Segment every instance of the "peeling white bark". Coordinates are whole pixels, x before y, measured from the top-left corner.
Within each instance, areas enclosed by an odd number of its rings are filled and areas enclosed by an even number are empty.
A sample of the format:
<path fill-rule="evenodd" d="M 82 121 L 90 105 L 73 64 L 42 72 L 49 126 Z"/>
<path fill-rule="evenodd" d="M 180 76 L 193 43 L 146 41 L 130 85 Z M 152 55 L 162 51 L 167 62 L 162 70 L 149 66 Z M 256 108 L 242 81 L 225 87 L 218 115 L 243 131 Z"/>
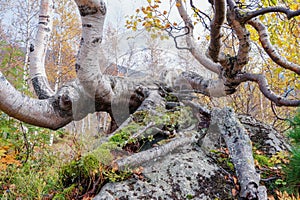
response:
<path fill-rule="evenodd" d="M 103 36 L 103 29 L 106 11 L 106 6 L 103 0 L 97 1 L 93 1 L 77 0 L 76 2 L 81 16 L 82 24 L 82 35 L 79 54 L 78 52 L 76 67 L 77 76 L 84 88 L 88 95 L 92 98 L 101 99 L 105 98 L 110 99 L 112 94 L 112 90 L 110 85 L 110 81 L 102 74 L 99 63 L 107 63 L 100 59 L 105 59 L 105 57 L 102 53 L 101 48 L 101 44 Z"/>
<path fill-rule="evenodd" d="M 37 76 L 41 76 L 46 77 L 45 67 L 45 59 L 47 51 L 48 43 L 52 30 L 52 18 L 54 6 L 52 0 L 42 0 L 40 5 L 39 22 L 38 29 L 35 41 L 34 51 L 31 53 L 30 58 L 30 74 L 31 78 L 33 78 Z"/>
<path fill-rule="evenodd" d="M 185 92 L 187 91 L 199 93 L 212 97 L 222 97 L 227 95 L 226 88 L 222 79 L 206 79 L 203 77 L 195 73 L 191 72 L 183 72 L 180 76 L 175 78 L 175 82 L 173 86 L 177 91 L 181 92 Z"/>
<path fill-rule="evenodd" d="M 17 119 L 27 123 L 41 127 L 49 128 L 54 130 L 62 127 L 73 120 L 72 116 L 60 116 L 59 112 L 56 111 L 55 106 L 54 99 L 41 100 L 30 98 L 22 94 L 15 89 L 5 78 L 0 71 L 0 89 L 1 93 L 0 98 L 0 110 Z"/>
<path fill-rule="evenodd" d="M 54 9 L 52 0 L 42 0 L 40 5 L 39 22 L 38 29 L 35 41 L 35 46 L 31 46 L 30 63 L 30 76 L 36 93 L 40 99 L 45 99 L 55 94 L 50 87 L 47 78 L 45 68 L 45 60 L 48 48 L 48 43 L 52 30 L 52 21 L 53 9 Z"/>
<path fill-rule="evenodd" d="M 245 25 L 241 23 L 237 20 L 238 18 L 237 14 L 239 14 L 239 10 L 236 6 L 235 2 L 231 0 L 227 0 L 229 1 L 229 7 L 227 16 L 227 20 L 235 32 L 236 36 L 238 37 L 239 43 L 239 47 L 237 56 L 237 60 L 234 64 L 234 68 L 232 70 L 232 74 L 235 74 L 243 69 L 243 68 L 249 61 L 249 53 L 251 49 L 250 46 L 250 35 L 249 31 L 245 28 Z"/>

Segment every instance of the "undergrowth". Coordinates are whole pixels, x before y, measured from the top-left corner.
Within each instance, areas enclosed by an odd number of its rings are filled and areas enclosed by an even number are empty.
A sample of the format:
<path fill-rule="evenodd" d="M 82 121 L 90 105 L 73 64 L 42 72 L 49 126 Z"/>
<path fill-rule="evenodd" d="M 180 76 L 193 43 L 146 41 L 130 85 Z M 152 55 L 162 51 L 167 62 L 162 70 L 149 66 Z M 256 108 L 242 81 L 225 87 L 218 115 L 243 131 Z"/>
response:
<path fill-rule="evenodd" d="M 68 153 L 64 152 L 56 146 L 49 146 L 50 134 L 56 134 L 57 137 L 62 134 L 68 134 L 61 131 L 55 132 L 42 128 L 38 128 L 25 124 L 19 122 L 7 116 L 6 114 L 0 113 L 0 200 L 11 199 L 70 199 L 79 198 L 79 199 L 91 197 L 96 194 L 104 183 L 108 181 L 120 181 L 132 176 L 130 171 L 120 171 L 108 167 L 113 158 L 109 151 L 113 148 L 117 148 L 117 146 L 112 144 L 102 145 L 95 151 L 91 153 L 87 153 L 80 142 L 73 139 L 70 145 L 73 149 Z M 67 145 L 64 141 L 60 146 Z"/>
<path fill-rule="evenodd" d="M 291 122 L 292 128 L 288 133 L 289 138 L 291 139 L 292 147 L 291 153 L 290 156 L 290 161 L 289 163 L 284 170 L 285 170 L 287 182 L 289 186 L 289 192 L 294 192 L 298 194 L 299 196 L 300 192 L 300 110 L 299 108 L 296 115 Z"/>

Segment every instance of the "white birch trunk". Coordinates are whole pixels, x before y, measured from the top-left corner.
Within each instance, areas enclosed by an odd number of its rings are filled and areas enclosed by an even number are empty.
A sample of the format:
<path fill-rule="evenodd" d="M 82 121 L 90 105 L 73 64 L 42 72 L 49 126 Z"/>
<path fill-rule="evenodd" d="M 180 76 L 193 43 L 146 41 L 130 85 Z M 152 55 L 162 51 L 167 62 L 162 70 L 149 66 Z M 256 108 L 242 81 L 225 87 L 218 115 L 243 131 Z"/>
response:
<path fill-rule="evenodd" d="M 30 75 L 35 90 L 40 99 L 45 99 L 54 94 L 52 90 L 49 85 L 46 74 L 45 67 L 45 59 L 47 54 L 48 42 L 49 41 L 52 29 L 52 21 L 53 9 L 54 9 L 52 0 L 41 0 L 40 10 L 39 17 L 39 24 L 34 47 L 32 50 L 30 57 Z"/>

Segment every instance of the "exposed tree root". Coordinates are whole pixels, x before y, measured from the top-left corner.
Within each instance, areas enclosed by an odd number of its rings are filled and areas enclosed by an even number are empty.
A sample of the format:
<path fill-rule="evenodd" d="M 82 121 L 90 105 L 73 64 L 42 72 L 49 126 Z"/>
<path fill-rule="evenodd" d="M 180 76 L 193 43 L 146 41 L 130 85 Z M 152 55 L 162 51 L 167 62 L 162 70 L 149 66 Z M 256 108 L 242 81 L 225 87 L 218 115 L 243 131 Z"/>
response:
<path fill-rule="evenodd" d="M 157 147 L 152 148 L 148 150 L 137 153 L 125 158 L 120 159 L 116 161 L 112 164 L 120 170 L 125 170 L 123 169 L 129 168 L 136 167 L 142 164 L 151 160 L 156 159 L 167 154 L 181 146 L 188 145 L 189 145 L 197 140 L 193 136 L 194 134 L 195 136 L 195 131 L 194 131 L 190 133 L 192 136 L 188 136 L 174 139 L 168 143 Z"/>
<path fill-rule="evenodd" d="M 221 134 L 223 137 L 227 146 L 233 163 L 235 167 L 236 172 L 241 188 L 240 197 L 246 199 L 254 199 L 265 200 L 267 199 L 266 190 L 265 186 L 259 186 L 260 177 L 258 173 L 256 172 L 252 152 L 251 140 L 247 134 L 245 129 L 236 117 L 232 109 L 228 108 L 221 109 L 223 110 L 217 109 L 212 110 L 212 119 L 211 123 L 217 125 Z"/>
<path fill-rule="evenodd" d="M 120 170 L 124 170 L 127 168 L 133 168 L 151 160 L 156 159 L 167 154 L 181 146 L 188 145 L 199 140 L 197 130 L 201 128 L 216 127 L 215 132 L 223 137 L 228 148 L 241 188 L 240 195 L 241 199 L 254 199 L 265 200 L 267 199 L 266 188 L 259 185 L 260 177 L 255 168 L 252 150 L 251 141 L 245 129 L 238 119 L 235 115 L 232 109 L 228 108 L 220 109 L 213 109 L 211 112 L 195 103 L 190 101 L 184 101 L 184 103 L 192 108 L 194 116 L 196 117 L 198 122 L 206 121 L 205 126 L 198 126 L 196 129 L 195 121 L 191 124 L 179 125 L 182 127 L 175 132 L 175 138 L 165 140 L 166 143 L 116 160 L 112 164 L 113 168 Z M 164 132 L 165 121 L 158 122 L 154 120 L 164 116 L 166 112 L 170 112 L 166 107 L 166 101 L 158 92 L 158 90 L 150 91 L 149 95 L 137 110 L 137 111 L 121 124 L 119 128 L 111 135 L 113 135 L 133 123 L 139 124 L 139 129 L 130 135 L 127 144 L 132 140 L 139 142 L 149 135 L 149 134 L 155 136 L 157 133 Z M 144 119 L 144 115 L 148 115 L 148 121 Z M 174 107 L 171 110 L 181 110 Z M 192 113 L 189 117 L 193 118 Z"/>

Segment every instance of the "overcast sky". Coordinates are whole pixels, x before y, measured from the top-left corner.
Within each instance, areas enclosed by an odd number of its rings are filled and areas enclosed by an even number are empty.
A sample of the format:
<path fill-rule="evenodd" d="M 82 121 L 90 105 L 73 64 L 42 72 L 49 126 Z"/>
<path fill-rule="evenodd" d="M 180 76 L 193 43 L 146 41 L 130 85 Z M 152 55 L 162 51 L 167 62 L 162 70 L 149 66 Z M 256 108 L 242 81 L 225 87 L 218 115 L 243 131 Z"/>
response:
<path fill-rule="evenodd" d="M 115 25 L 120 26 L 124 26 L 126 20 L 125 16 L 134 14 L 136 9 L 142 6 L 146 6 L 148 5 L 147 0 L 130 0 L 126 1 L 122 0 L 106 0 L 107 5 L 108 9 L 107 14 L 107 23 L 109 22 Z M 204 10 L 208 10 L 209 6 L 208 0 L 199 0 L 200 3 L 196 4 L 195 2 L 195 4 L 199 9 Z M 162 1 L 161 5 L 161 9 L 164 10 L 169 10 L 169 4 L 170 0 L 160 0 Z M 175 20 L 180 18 L 179 17 L 176 8 L 173 8 L 171 17 Z M 175 2 L 174 0 L 172 1 Z"/>

